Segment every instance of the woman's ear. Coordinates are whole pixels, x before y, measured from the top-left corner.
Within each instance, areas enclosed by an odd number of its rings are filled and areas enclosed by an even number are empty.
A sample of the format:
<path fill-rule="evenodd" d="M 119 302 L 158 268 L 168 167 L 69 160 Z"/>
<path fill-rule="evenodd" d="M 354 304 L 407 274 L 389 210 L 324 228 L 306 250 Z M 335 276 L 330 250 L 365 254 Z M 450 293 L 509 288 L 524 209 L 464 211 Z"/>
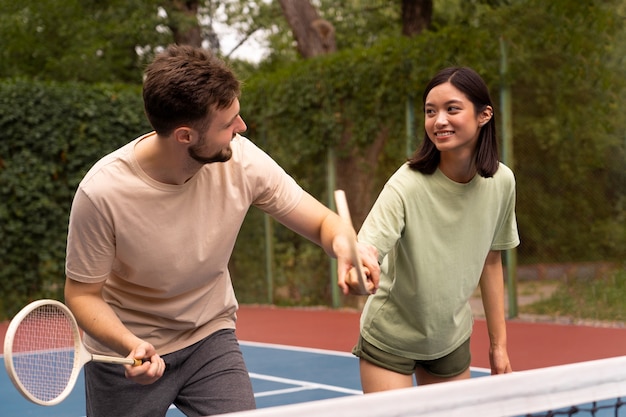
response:
<path fill-rule="evenodd" d="M 488 123 L 491 119 L 493 116 L 493 108 L 490 106 L 486 106 L 486 107 L 481 113 L 479 116 L 479 126 L 481 127 Z"/>

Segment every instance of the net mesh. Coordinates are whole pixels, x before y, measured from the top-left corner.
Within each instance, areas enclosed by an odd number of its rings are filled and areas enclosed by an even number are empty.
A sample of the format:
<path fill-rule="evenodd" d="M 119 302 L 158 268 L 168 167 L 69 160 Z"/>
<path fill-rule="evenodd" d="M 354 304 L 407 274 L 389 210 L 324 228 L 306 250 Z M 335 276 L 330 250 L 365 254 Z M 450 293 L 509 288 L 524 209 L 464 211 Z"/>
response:
<path fill-rule="evenodd" d="M 61 395 L 67 386 L 70 380 L 74 366 L 74 342 L 71 324 L 64 312 L 58 306 L 46 304 L 38 307 L 28 314 L 17 327 L 12 346 L 12 359 L 15 376 L 26 391 L 42 402 L 48 402 L 52 401 Z"/>
<path fill-rule="evenodd" d="M 366 417 L 458 417 L 557 416 L 591 416 L 598 417 L 619 416 L 626 417 L 626 356 L 492 376 L 475 378 L 467 380 L 372 394 L 345 397 L 230 414 L 237 417 L 290 416 L 306 417 L 319 416 Z"/>

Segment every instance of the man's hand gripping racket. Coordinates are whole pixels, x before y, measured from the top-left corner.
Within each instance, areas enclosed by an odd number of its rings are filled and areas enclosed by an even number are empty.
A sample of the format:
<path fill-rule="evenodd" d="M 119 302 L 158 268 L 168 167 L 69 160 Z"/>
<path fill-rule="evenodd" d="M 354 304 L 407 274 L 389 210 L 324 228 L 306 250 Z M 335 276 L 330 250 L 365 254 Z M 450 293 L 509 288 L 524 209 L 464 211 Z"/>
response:
<path fill-rule="evenodd" d="M 353 269 L 352 267 L 346 277 L 346 283 L 350 289 L 350 293 L 357 295 L 368 295 L 375 292 L 376 286 L 368 277 L 363 267 L 362 261 L 358 250 L 356 238 L 350 238 L 349 243 L 350 256 Z M 334 194 L 335 202 L 339 216 L 354 230 L 348 205 L 344 190 L 335 190 Z"/>
<path fill-rule="evenodd" d="M 38 300 L 24 307 L 13 319 L 8 328 L 4 344 L 4 361 L 7 372 L 14 385 L 25 398 L 39 405 L 50 406 L 58 404 L 70 394 L 76 382 L 83 365 L 90 361 L 139 366 L 143 362 L 137 359 L 103 356 L 89 353 L 82 343 L 79 327 L 73 315 L 67 306 L 57 300 Z"/>

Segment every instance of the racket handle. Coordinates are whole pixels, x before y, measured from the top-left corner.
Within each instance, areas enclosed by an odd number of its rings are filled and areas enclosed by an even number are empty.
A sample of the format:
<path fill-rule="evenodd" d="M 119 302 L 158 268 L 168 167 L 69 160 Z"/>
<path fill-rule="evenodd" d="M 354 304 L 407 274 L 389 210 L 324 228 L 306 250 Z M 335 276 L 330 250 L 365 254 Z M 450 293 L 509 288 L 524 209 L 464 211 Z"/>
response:
<path fill-rule="evenodd" d="M 93 354 L 91 359 L 95 362 L 99 362 L 113 364 L 130 365 L 134 366 L 138 366 L 142 364 L 142 360 L 138 359 L 124 358 L 108 356 Z"/>

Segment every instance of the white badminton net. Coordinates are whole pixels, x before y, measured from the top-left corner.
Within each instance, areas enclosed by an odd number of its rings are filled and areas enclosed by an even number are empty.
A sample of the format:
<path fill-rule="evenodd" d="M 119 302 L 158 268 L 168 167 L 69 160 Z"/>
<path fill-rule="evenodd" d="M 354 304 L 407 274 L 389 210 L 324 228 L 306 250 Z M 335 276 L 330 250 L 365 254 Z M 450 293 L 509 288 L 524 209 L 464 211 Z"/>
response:
<path fill-rule="evenodd" d="M 293 416 L 297 417 L 330 416 L 353 417 L 457 417 L 558 416 L 626 416 L 626 405 L 621 398 L 626 399 L 626 356 L 499 375 L 365 395 L 361 395 L 282 406 L 230 414 L 231 417 L 280 417 Z"/>

